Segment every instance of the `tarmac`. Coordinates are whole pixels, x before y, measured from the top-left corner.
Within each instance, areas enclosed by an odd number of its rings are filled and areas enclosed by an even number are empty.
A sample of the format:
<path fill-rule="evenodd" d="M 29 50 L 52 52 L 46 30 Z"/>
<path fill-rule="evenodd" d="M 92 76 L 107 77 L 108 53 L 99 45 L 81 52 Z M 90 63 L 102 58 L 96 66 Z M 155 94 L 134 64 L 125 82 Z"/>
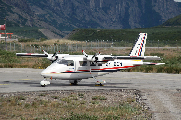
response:
<path fill-rule="evenodd" d="M 75 86 L 71 85 L 70 84 L 68 80 L 50 80 L 51 84 L 46 86 L 47 87 L 41 87 L 40 85 L 40 81 L 44 78 L 39 74 L 44 70 L 40 69 L 22 68 L 0 68 L 0 92 L 16 92 L 33 91 L 54 90 L 61 90 L 88 89 L 139 89 L 137 90 L 144 89 L 180 89 L 181 87 L 181 74 L 176 74 L 156 73 L 151 73 L 131 72 L 119 72 L 111 73 L 107 75 L 98 77 L 95 79 L 102 80 L 106 80 L 106 83 L 107 82 L 105 86 L 95 86 L 95 82 L 97 82 L 92 78 L 88 79 L 84 79 Z"/>
<path fill-rule="evenodd" d="M 101 89 L 136 89 L 141 91 L 142 99 L 146 104 L 147 107 L 153 111 L 153 119 L 159 120 L 162 119 L 181 119 L 181 74 L 154 73 L 129 72 L 119 72 L 111 73 L 107 75 L 98 77 L 95 79 L 102 80 L 106 80 L 107 83 L 103 86 L 95 86 L 96 81 L 92 78 L 88 79 L 84 79 L 76 85 L 70 85 L 69 80 L 50 80 L 51 84 L 45 87 L 41 87 L 40 82 L 44 78 L 40 74 L 43 69 L 20 68 L 0 68 L 0 93 L 19 92 L 39 91 L 60 90 L 89 90 L 94 89 L 92 90 Z"/>

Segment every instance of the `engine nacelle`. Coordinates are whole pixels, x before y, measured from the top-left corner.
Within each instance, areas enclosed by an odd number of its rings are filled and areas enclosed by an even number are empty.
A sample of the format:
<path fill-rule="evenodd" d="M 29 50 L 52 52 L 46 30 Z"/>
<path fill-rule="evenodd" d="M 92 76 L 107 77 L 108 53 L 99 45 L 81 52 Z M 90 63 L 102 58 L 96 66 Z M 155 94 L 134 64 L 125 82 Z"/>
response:
<path fill-rule="evenodd" d="M 53 62 L 57 60 L 58 58 L 57 54 L 61 51 L 59 51 L 53 54 L 53 56 L 49 55 L 46 51 L 42 50 L 46 56 L 47 55 L 48 55 L 47 59 Z"/>
<path fill-rule="evenodd" d="M 98 56 L 94 58 L 96 58 L 96 61 L 103 61 L 104 59 L 104 57 L 102 56 Z"/>
<path fill-rule="evenodd" d="M 53 57 L 49 55 L 48 55 L 47 59 L 51 61 L 53 61 L 57 60 L 58 56 L 53 56 Z"/>
<path fill-rule="evenodd" d="M 94 56 L 94 58 L 90 57 L 87 57 L 87 61 L 95 62 L 94 61 L 96 60 Z"/>

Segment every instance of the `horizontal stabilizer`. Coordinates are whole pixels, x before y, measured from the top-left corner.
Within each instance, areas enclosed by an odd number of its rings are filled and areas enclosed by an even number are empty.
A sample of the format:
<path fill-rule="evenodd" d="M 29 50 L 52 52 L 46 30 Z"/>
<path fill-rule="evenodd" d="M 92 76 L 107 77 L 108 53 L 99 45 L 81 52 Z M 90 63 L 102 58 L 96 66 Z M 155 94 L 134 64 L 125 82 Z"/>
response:
<path fill-rule="evenodd" d="M 108 57 L 104 57 L 105 60 L 118 59 L 131 60 L 161 60 L 161 58 L 157 56 L 112 56 Z"/>
<path fill-rule="evenodd" d="M 157 56 L 144 56 L 144 60 L 161 60 L 161 58 Z"/>
<path fill-rule="evenodd" d="M 138 56 L 132 56 L 134 57 L 130 56 L 111 56 L 109 57 L 105 57 L 103 58 L 107 60 L 116 59 L 126 59 L 130 60 L 131 59 L 136 60 L 134 59 L 139 60 L 143 60 L 145 58 L 141 56 L 136 57 Z"/>
<path fill-rule="evenodd" d="M 155 63 L 147 62 L 143 62 L 144 65 L 162 65 L 166 63 Z"/>

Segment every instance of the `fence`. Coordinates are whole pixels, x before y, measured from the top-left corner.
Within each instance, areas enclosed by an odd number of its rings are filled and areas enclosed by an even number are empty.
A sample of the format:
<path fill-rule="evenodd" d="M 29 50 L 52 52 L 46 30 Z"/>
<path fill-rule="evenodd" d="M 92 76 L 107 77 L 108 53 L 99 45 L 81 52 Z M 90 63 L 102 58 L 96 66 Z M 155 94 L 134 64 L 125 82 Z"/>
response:
<path fill-rule="evenodd" d="M 114 40 L 110 41 L 98 40 L 94 40 L 96 41 L 87 41 L 72 43 L 74 44 L 68 43 L 61 44 L 47 45 L 43 45 L 33 44 L 29 45 L 22 43 L 13 42 L 7 43 L 0 43 L 0 49 L 3 50 L 21 52 L 34 53 L 38 53 L 42 52 L 42 50 L 48 51 L 49 53 L 53 53 L 57 51 L 66 52 L 71 52 L 84 50 L 89 49 L 96 49 L 109 48 L 113 48 L 118 47 L 116 48 L 123 47 L 133 47 L 136 41 L 126 41 L 122 40 L 118 42 L 119 41 Z M 158 40 L 147 40 L 146 47 L 167 47 L 179 47 L 181 46 L 181 42 L 176 40 L 175 41 L 165 40 L 160 41 Z"/>
<path fill-rule="evenodd" d="M 43 46 L 35 44 L 29 45 L 28 45 L 21 43 L 6 43 L 0 44 L 0 49 L 3 50 L 11 51 L 22 52 L 38 53 L 42 52 L 42 50 L 48 51 L 49 53 L 53 53 L 57 51 L 65 52 L 69 52 L 80 51 L 88 49 L 95 49 L 108 48 L 113 47 L 112 44 L 108 43 L 103 43 L 105 44 L 101 43 L 97 42 L 98 43 L 92 42 L 91 43 L 85 42 L 80 42 L 82 43 L 77 43 L 73 44 L 69 43 L 62 44 L 48 45 L 43 45 Z"/>

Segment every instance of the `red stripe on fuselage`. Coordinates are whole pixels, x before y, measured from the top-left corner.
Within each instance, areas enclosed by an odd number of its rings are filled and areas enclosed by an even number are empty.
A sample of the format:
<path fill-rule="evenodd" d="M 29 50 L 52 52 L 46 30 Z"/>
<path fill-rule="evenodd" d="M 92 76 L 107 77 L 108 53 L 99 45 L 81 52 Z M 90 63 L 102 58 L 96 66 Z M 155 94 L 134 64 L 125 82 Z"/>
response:
<path fill-rule="evenodd" d="M 67 72 L 75 72 L 73 71 L 64 71 Z"/>
<path fill-rule="evenodd" d="M 107 70 L 112 69 L 110 70 L 114 69 L 118 69 L 125 68 L 136 67 L 134 66 L 125 66 L 123 67 L 117 67 L 109 68 L 97 69 L 90 69 L 92 70 L 96 70 L 94 71 L 101 70 Z M 80 71 L 82 71 L 85 72 L 90 70 L 77 70 Z"/>

